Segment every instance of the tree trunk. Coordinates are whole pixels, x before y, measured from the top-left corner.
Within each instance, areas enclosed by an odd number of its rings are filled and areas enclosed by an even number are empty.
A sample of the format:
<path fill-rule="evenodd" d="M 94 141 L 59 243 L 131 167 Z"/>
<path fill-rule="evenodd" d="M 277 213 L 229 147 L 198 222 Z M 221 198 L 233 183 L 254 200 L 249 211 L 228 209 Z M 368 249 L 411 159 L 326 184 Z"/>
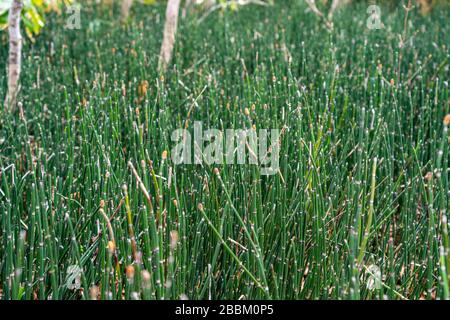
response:
<path fill-rule="evenodd" d="M 166 14 L 166 18 L 165 22 L 163 40 L 160 52 L 159 63 L 158 69 L 164 73 L 171 59 L 174 45 L 177 28 L 178 15 L 180 3 L 180 0 L 169 0 L 167 5 Z"/>
<path fill-rule="evenodd" d="M 9 49 L 8 72 L 8 89 L 5 101 L 5 108 L 14 111 L 16 104 L 16 100 L 19 89 L 20 89 L 19 82 L 21 66 L 22 37 L 20 31 L 20 26 L 21 12 L 23 5 L 22 0 L 13 0 L 9 15 L 8 21 L 9 27 L 8 26 L 9 34 Z"/>
<path fill-rule="evenodd" d="M 121 7 L 121 20 L 122 22 L 126 22 L 126 19 L 127 21 L 129 15 L 129 11 L 132 5 L 133 1 L 134 0 L 122 0 Z"/>
<path fill-rule="evenodd" d="M 340 0 L 333 0 L 331 6 L 331 7 L 328 14 L 328 19 L 332 21 L 333 15 L 336 9 L 340 6 L 341 2 Z"/>
<path fill-rule="evenodd" d="M 186 17 L 187 12 L 192 4 L 192 1 L 194 0 L 185 0 L 184 6 L 182 10 L 182 18 L 185 19 Z"/>

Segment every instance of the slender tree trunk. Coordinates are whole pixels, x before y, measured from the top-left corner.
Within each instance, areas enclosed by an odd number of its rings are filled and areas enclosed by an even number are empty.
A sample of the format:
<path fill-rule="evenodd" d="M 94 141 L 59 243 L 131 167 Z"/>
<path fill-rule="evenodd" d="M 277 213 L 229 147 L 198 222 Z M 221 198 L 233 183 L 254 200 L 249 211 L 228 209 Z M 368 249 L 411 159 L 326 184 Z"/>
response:
<path fill-rule="evenodd" d="M 129 11 L 132 5 L 133 1 L 134 0 L 122 0 L 121 7 L 121 18 L 122 22 L 124 22 L 128 19 L 129 13 Z"/>
<path fill-rule="evenodd" d="M 9 15 L 8 27 L 9 33 L 9 49 L 8 72 L 8 89 L 5 101 L 5 108 L 11 111 L 15 110 L 17 94 L 20 88 L 19 83 L 21 65 L 22 37 L 20 31 L 20 26 L 21 12 L 23 5 L 22 0 L 13 0 Z"/>
<path fill-rule="evenodd" d="M 166 70 L 169 63 L 171 59 L 174 45 L 177 28 L 178 15 L 179 11 L 180 4 L 180 0 L 169 0 L 167 5 L 166 14 L 166 18 L 165 22 L 163 40 L 160 52 L 159 63 L 159 70 L 163 72 Z"/>
<path fill-rule="evenodd" d="M 337 8 L 341 5 L 341 1 L 339 0 L 333 0 L 331 6 L 331 7 L 328 14 L 328 19 L 331 20 L 332 20 L 333 16 L 334 13 Z"/>
<path fill-rule="evenodd" d="M 182 11 L 182 18 L 185 19 L 186 17 L 187 12 L 189 9 L 189 8 L 192 4 L 193 0 L 185 0 L 184 5 Z"/>

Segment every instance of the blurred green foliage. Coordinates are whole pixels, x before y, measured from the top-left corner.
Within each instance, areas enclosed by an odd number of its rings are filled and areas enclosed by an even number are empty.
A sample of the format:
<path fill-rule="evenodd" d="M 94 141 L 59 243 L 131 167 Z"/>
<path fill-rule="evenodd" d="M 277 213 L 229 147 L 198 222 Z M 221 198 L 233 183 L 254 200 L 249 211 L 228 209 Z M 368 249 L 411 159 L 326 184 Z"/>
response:
<path fill-rule="evenodd" d="M 73 3 L 73 0 L 23 0 L 24 6 L 22 12 L 22 20 L 25 27 L 25 31 L 29 38 L 33 39 L 33 36 L 38 34 L 44 25 L 45 21 L 45 13 L 52 11 L 60 13 L 63 6 L 69 5 Z M 5 29 L 8 24 L 8 13 L 12 3 L 12 0 L 3 0 L 0 4 L 0 30 Z"/>

